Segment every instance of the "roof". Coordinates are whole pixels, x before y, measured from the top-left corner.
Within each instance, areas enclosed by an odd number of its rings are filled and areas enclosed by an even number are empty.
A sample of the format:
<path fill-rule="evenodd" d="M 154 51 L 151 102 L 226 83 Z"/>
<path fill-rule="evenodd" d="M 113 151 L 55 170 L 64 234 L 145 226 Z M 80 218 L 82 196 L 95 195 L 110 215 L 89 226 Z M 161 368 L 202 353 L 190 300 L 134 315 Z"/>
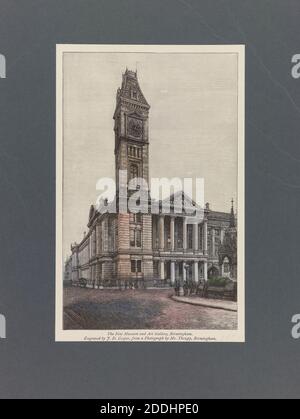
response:
<path fill-rule="evenodd" d="M 224 218 L 229 221 L 230 221 L 230 213 L 221 212 L 215 211 L 209 211 L 208 216 L 209 218 L 222 219 L 220 218 L 224 219 Z"/>
<path fill-rule="evenodd" d="M 131 102 L 135 103 L 148 109 L 151 107 L 146 100 L 143 94 L 139 84 L 137 76 L 137 72 L 126 69 L 125 73 L 122 76 L 122 83 L 121 88 L 118 89 L 117 94 L 117 101 L 124 99 Z"/>

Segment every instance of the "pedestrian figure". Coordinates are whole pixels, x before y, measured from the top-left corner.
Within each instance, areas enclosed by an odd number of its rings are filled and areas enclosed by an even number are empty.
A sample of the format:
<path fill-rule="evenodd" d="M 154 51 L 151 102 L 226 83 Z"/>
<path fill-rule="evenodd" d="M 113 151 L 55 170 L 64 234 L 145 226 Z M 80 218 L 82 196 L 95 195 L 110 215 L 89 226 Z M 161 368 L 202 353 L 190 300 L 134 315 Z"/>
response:
<path fill-rule="evenodd" d="M 208 282 L 206 281 L 204 282 L 203 291 L 203 298 L 208 298 Z"/>
<path fill-rule="evenodd" d="M 175 296 L 179 296 L 179 289 L 180 285 L 178 280 L 175 280 L 174 288 L 175 294 Z"/>

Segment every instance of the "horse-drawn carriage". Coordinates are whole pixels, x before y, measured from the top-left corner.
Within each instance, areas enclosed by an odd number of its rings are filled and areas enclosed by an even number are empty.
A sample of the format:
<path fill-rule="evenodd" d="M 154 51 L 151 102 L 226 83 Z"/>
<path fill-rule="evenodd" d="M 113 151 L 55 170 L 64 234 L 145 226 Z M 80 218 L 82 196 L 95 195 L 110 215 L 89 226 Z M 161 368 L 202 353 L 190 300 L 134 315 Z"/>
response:
<path fill-rule="evenodd" d="M 218 283 L 213 283 L 209 280 L 196 282 L 192 280 L 188 280 L 184 282 L 182 282 L 179 280 L 175 282 L 174 290 L 176 296 L 182 295 L 182 293 L 180 293 L 180 289 L 183 290 L 183 295 L 185 296 L 198 296 L 204 298 L 210 298 L 231 300 L 236 301 L 237 299 L 237 283 L 233 281 L 228 279 L 224 279 Z"/>
<path fill-rule="evenodd" d="M 78 279 L 78 286 L 82 288 L 86 288 L 87 286 L 87 279 L 82 277 Z"/>

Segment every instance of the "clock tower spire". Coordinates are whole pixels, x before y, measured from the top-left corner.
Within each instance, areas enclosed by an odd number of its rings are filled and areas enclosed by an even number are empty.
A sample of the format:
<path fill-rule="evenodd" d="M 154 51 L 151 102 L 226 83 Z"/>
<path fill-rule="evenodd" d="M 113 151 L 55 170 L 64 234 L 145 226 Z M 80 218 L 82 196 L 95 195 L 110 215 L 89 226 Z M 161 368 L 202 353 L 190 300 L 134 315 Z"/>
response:
<path fill-rule="evenodd" d="M 149 111 L 150 107 L 143 94 L 137 78 L 137 72 L 126 69 L 125 73 L 122 76 L 122 85 L 117 91 L 115 112 L 113 117 L 114 121 L 115 143 L 115 159 L 117 196 L 119 196 L 119 170 L 127 171 L 127 177 L 128 181 L 134 178 L 144 178 L 149 185 L 149 145 L 148 122 Z"/>
<path fill-rule="evenodd" d="M 119 178 L 119 171 L 125 171 L 127 175 L 127 182 L 135 178 L 143 178 L 149 186 L 149 144 L 148 119 L 150 107 L 143 94 L 138 81 L 136 72 L 127 69 L 122 76 L 122 85 L 117 91 L 115 112 L 114 113 L 115 150 L 116 194 L 118 201 L 123 190 L 127 185 L 120 185 L 124 180 Z M 118 212 L 116 221 L 117 239 L 116 272 L 119 279 L 131 278 L 147 280 L 153 278 L 152 233 L 152 215 L 147 213 L 134 214 L 120 211 L 119 203 L 117 203 Z"/>

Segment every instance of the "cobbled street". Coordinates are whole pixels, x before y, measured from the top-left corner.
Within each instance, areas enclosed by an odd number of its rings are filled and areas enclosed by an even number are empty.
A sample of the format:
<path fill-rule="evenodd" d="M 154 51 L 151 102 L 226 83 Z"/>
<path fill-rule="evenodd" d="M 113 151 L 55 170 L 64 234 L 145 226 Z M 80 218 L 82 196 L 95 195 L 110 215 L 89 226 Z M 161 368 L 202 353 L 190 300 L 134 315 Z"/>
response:
<path fill-rule="evenodd" d="M 170 298 L 174 293 L 172 289 L 124 290 L 96 290 L 73 287 L 65 287 L 64 292 L 64 329 L 91 329 L 95 330 L 114 329 L 191 329 L 214 330 L 232 330 L 237 328 L 237 313 L 211 308 L 192 305 L 174 301 Z"/>

